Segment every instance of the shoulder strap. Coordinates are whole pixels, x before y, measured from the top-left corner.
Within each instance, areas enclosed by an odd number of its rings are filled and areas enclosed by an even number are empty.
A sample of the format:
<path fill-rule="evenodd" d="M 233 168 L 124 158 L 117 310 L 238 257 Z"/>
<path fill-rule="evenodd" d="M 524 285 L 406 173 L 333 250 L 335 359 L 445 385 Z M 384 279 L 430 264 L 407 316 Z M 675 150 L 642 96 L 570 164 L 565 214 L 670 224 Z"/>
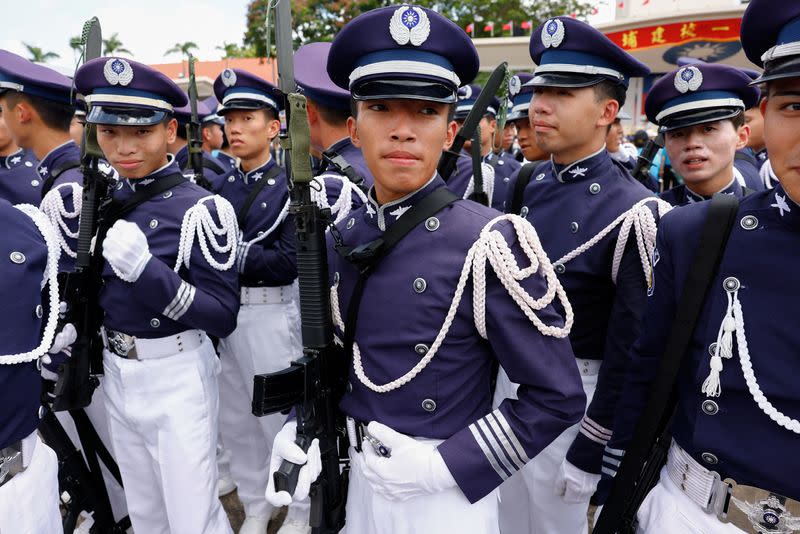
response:
<path fill-rule="evenodd" d="M 670 333 L 665 350 L 660 360 L 657 378 L 650 388 L 650 397 L 638 422 L 630 445 L 627 449 L 615 479 L 608 499 L 593 534 L 612 534 L 617 532 L 617 524 L 624 516 L 634 490 L 650 451 L 659 438 L 669 440 L 670 423 L 677 401 L 674 388 L 682 361 L 689 345 L 700 313 L 723 254 L 738 208 L 739 200 L 733 195 L 716 194 L 711 200 L 700 238 L 670 329 Z"/>
<path fill-rule="evenodd" d="M 355 248 L 348 248 L 337 245 L 336 249 L 345 259 L 358 267 L 360 273 L 353 290 L 346 315 L 344 342 L 345 354 L 351 358 L 354 341 L 358 312 L 365 282 L 378 264 L 408 233 L 421 223 L 456 201 L 460 198 L 445 187 L 441 187 L 430 194 L 410 209 L 401 217 L 378 239 Z"/>
<path fill-rule="evenodd" d="M 43 184 L 41 194 L 42 200 L 46 194 L 51 190 L 56 179 L 67 170 L 80 167 L 80 161 L 76 160 L 69 160 L 65 161 L 50 172 L 50 174 Z"/>
<path fill-rule="evenodd" d="M 748 152 L 744 152 L 736 151 L 734 158 L 736 160 L 749 162 L 755 165 L 758 163 L 756 157 Z"/>
<path fill-rule="evenodd" d="M 109 228 L 117 220 L 121 218 L 146 201 L 178 185 L 187 181 L 183 174 L 175 173 L 157 179 L 146 186 L 137 188 L 133 195 L 124 202 L 116 202 L 112 201 L 104 215 L 103 227 Z"/>
<path fill-rule="evenodd" d="M 226 171 L 218 164 L 214 161 L 211 160 L 204 156 L 203 161 L 203 167 L 212 170 L 216 174 L 222 174 Z"/>
<path fill-rule="evenodd" d="M 239 228 L 243 230 L 246 217 L 253 203 L 258 195 L 264 188 L 267 184 L 270 178 L 274 178 L 279 175 L 282 169 L 276 162 L 266 173 L 262 178 L 258 180 L 249 194 L 237 215 L 237 220 Z"/>
<path fill-rule="evenodd" d="M 510 206 L 506 207 L 506 213 L 515 214 L 519 214 L 523 204 L 524 191 L 531 179 L 534 171 L 541 162 L 530 162 L 523 165 L 520 170 L 516 181 L 514 187 Z"/>
<path fill-rule="evenodd" d="M 355 170 L 343 156 L 335 151 L 329 149 L 323 152 L 323 157 L 324 161 L 331 165 L 339 172 L 345 176 L 356 185 L 363 188 L 364 179 Z"/>

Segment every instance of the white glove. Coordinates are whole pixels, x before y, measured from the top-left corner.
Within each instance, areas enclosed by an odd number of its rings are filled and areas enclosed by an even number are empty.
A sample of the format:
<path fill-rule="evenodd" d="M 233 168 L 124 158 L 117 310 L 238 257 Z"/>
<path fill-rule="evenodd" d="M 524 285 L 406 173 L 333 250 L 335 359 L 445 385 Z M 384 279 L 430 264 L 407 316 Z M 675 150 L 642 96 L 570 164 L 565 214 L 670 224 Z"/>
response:
<path fill-rule="evenodd" d="M 63 351 L 77 340 L 77 332 L 73 324 L 68 323 L 64 325 L 61 331 L 56 334 L 52 345 L 48 351 L 51 354 L 56 354 Z"/>
<path fill-rule="evenodd" d="M 103 256 L 120 279 L 132 283 L 138 279 L 151 257 L 146 237 L 136 224 L 119 219 L 109 230 L 103 244 Z"/>
<path fill-rule="evenodd" d="M 265 495 L 267 501 L 275 507 L 288 506 L 292 501 L 299 502 L 308 498 L 310 486 L 319 476 L 322 470 L 321 457 L 318 440 L 314 439 L 306 453 L 295 443 L 297 422 L 293 420 L 286 423 L 276 436 L 273 443 L 268 480 L 268 484 Z M 300 470 L 297 484 L 294 494 L 290 496 L 286 491 L 275 492 L 273 474 L 279 469 L 281 464 L 285 460 L 303 466 Z"/>
<path fill-rule="evenodd" d="M 595 492 L 598 484 L 601 478 L 601 475 L 586 472 L 576 467 L 565 459 L 560 466 L 555 485 L 556 494 L 562 497 L 564 502 L 573 504 L 588 503 Z"/>
<path fill-rule="evenodd" d="M 385 457 L 378 454 L 367 438 L 362 445 L 364 460 L 363 468 L 365 477 L 376 492 L 389 500 L 404 501 L 415 497 L 437 493 L 456 486 L 456 482 L 435 446 L 418 441 L 377 422 L 371 422 L 367 427 L 367 432 L 391 451 L 391 457 Z"/>

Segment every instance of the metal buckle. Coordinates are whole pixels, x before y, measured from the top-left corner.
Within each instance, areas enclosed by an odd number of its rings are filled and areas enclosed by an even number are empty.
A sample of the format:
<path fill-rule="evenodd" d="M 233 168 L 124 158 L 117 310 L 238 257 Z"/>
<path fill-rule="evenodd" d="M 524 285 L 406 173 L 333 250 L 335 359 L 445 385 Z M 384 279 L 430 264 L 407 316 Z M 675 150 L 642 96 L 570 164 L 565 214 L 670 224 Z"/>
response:
<path fill-rule="evenodd" d="M 14 476 L 24 471 L 22 454 L 21 450 L 21 446 L 12 445 L 12 446 L 0 450 L 0 485 L 4 484 L 7 480 L 10 480 Z"/>
<path fill-rule="evenodd" d="M 718 472 L 709 470 L 709 474 L 713 476 L 714 481 L 712 486 L 711 495 L 709 502 L 704 509 L 705 512 L 716 516 L 721 520 L 726 516 L 728 504 L 730 499 L 731 489 L 731 485 L 727 483 L 727 480 L 723 482 Z"/>
<path fill-rule="evenodd" d="M 109 349 L 116 354 L 121 357 L 129 359 L 138 359 L 135 343 L 136 338 L 134 337 L 117 331 L 109 330 L 107 334 Z"/>
<path fill-rule="evenodd" d="M 723 513 L 717 515 L 720 521 L 731 524 L 747 532 L 764 533 L 777 533 L 786 534 L 800 531 L 800 502 L 760 488 L 737 484 L 733 479 L 726 479 L 724 483 L 729 487 L 727 502 Z"/>

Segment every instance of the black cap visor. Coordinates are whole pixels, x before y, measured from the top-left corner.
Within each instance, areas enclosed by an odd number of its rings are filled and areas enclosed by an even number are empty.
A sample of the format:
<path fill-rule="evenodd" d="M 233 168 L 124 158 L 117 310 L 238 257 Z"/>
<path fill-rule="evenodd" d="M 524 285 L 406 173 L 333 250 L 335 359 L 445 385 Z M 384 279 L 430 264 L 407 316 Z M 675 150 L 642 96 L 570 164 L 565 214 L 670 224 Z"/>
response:
<path fill-rule="evenodd" d="M 525 84 L 526 86 L 537 87 L 552 87 L 575 88 L 580 88 L 593 86 L 607 80 L 619 83 L 619 79 L 613 79 L 606 76 L 558 72 L 548 72 L 546 73 L 536 74 L 530 81 Z"/>
<path fill-rule="evenodd" d="M 265 102 L 249 99 L 232 99 L 225 102 L 224 107 L 217 111 L 218 115 L 223 116 L 228 112 L 234 110 L 246 110 L 269 109 L 276 111 L 274 107 Z"/>
<path fill-rule="evenodd" d="M 118 125 L 125 126 L 148 126 L 157 124 L 163 121 L 167 117 L 172 115 L 168 112 L 151 108 L 127 107 L 116 107 L 101 105 L 92 105 L 86 118 L 86 122 L 93 124 Z"/>
<path fill-rule="evenodd" d="M 800 56 L 789 56 L 791 57 L 780 58 L 770 61 L 764 64 L 764 73 L 758 78 L 749 84 L 751 85 L 758 85 L 769 81 L 796 77 L 800 77 Z"/>
<path fill-rule="evenodd" d="M 659 132 L 663 133 L 701 124 L 732 118 L 743 112 L 743 109 L 738 107 L 726 107 L 724 108 L 702 109 L 689 111 L 668 116 L 660 121 L 659 126 Z"/>
<path fill-rule="evenodd" d="M 430 81 L 399 79 L 375 79 L 366 81 L 355 86 L 351 89 L 352 97 L 356 100 L 401 99 L 422 100 L 443 103 L 453 103 L 457 101 L 456 89 L 441 83 Z"/>

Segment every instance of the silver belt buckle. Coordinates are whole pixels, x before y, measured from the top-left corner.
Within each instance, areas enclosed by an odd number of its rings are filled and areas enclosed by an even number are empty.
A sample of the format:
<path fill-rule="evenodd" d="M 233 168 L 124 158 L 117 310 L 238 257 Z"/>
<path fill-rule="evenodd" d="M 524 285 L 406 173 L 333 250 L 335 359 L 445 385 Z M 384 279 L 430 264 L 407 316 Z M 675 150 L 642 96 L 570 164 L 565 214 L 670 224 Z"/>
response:
<path fill-rule="evenodd" d="M 727 507 L 731 493 L 731 487 L 727 482 L 723 482 L 718 472 L 709 470 L 709 474 L 712 475 L 714 480 L 709 501 L 704 510 L 706 513 L 717 516 L 721 521 L 727 514 Z"/>
<path fill-rule="evenodd" d="M 24 471 L 22 454 L 21 449 L 21 443 L 0 449 L 0 486 L 18 474 Z"/>
<path fill-rule="evenodd" d="M 112 352 L 113 352 L 119 356 L 128 359 L 138 359 L 135 343 L 136 337 L 112 330 L 107 330 L 107 335 L 109 346 Z"/>
<path fill-rule="evenodd" d="M 727 479 L 723 482 L 729 487 L 729 497 L 722 514 L 717 514 L 720 521 L 731 524 L 746 532 L 786 534 L 800 532 L 800 502 L 764 489 L 738 484 L 731 479 Z"/>

